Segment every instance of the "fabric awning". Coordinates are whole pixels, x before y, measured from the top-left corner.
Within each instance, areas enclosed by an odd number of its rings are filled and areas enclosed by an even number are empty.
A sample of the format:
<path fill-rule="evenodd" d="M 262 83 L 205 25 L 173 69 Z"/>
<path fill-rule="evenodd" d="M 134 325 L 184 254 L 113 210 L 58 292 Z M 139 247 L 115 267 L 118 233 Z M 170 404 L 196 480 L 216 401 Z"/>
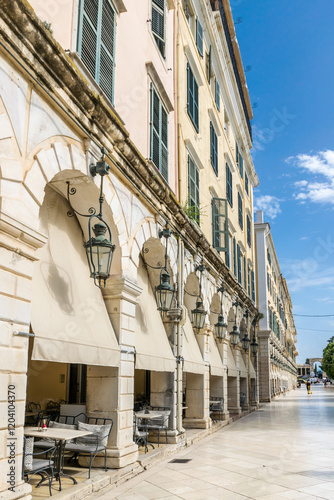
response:
<path fill-rule="evenodd" d="M 241 352 L 239 352 L 239 363 L 240 373 L 240 377 L 246 378 L 248 377 L 248 373 L 243 357 Z"/>
<path fill-rule="evenodd" d="M 225 371 L 223 364 L 214 336 L 212 332 L 210 332 L 209 337 L 209 358 L 211 373 L 211 375 L 224 377 Z"/>
<path fill-rule="evenodd" d="M 120 349 L 104 303 L 101 292 L 90 277 L 90 273 L 83 244 L 82 232 L 76 217 L 68 217 L 67 213 L 71 208 L 69 203 L 58 193 L 47 186 L 45 200 L 41 208 L 41 218 L 48 240 L 45 246 L 38 251 L 39 261 L 34 263 L 32 286 L 31 323 L 35 336 L 32 356 L 32 360 L 38 360 L 69 363 L 108 366 L 118 366 L 120 359 Z"/>
<path fill-rule="evenodd" d="M 185 324 L 181 327 L 183 332 L 182 339 L 182 355 L 184 359 L 184 371 L 191 373 L 203 374 L 205 370 L 205 366 L 201 351 L 198 344 L 194 334 L 191 322 L 189 316 L 188 312 L 187 312 Z"/>
<path fill-rule="evenodd" d="M 253 363 L 252 362 L 251 360 L 250 362 L 250 377 L 252 378 L 256 378 L 256 374 Z"/>
<path fill-rule="evenodd" d="M 136 357 L 135 368 L 152 371 L 165 372 L 173 372 L 176 367 L 176 361 L 171 349 L 161 317 L 160 313 L 157 309 L 155 297 L 142 258 L 138 268 L 138 285 L 142 288 L 142 292 L 138 299 L 136 307 L 135 341 Z"/>
<path fill-rule="evenodd" d="M 227 344 L 227 356 L 228 376 L 231 377 L 238 377 L 239 371 L 238 371 L 236 366 L 234 357 L 229 344 Z"/>

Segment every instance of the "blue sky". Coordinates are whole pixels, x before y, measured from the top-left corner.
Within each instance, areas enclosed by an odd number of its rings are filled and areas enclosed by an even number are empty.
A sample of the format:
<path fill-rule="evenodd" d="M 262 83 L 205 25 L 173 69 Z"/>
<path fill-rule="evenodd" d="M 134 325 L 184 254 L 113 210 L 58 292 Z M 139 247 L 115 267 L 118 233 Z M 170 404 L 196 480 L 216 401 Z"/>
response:
<path fill-rule="evenodd" d="M 325 0 L 230 0 L 234 18 L 243 17 L 243 23 L 235 25 L 244 67 L 251 66 L 252 70 L 246 73 L 251 101 L 254 105 L 253 133 L 254 139 L 253 161 L 260 180 L 260 185 L 255 191 L 255 206 L 264 210 L 266 220 L 270 223 L 281 270 L 287 280 L 293 304 L 298 335 L 299 362 L 304 362 L 306 357 L 320 357 L 328 339 L 334 334 L 334 318 L 309 318 L 296 315 L 334 315 L 334 230 L 333 226 L 334 204 L 334 34 L 333 26 L 334 1 Z"/>

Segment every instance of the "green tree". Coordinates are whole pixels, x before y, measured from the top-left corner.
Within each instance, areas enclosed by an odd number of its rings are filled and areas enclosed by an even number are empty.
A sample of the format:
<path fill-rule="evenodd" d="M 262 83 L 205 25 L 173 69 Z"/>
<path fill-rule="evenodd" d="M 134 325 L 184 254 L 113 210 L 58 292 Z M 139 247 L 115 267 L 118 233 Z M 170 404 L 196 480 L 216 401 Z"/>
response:
<path fill-rule="evenodd" d="M 329 378 L 333 379 L 334 377 L 334 343 L 332 342 L 331 342 L 324 348 L 323 353 L 322 369 L 323 368 Z"/>

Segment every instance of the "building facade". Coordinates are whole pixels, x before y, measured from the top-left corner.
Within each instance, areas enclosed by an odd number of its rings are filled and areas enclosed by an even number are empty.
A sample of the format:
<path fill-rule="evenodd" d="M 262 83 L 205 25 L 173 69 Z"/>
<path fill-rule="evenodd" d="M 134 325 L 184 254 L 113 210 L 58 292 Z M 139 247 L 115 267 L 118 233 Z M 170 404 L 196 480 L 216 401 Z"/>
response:
<path fill-rule="evenodd" d="M 114 423 L 108 446 L 107 466 L 118 469 L 137 462 L 138 448 L 133 439 L 133 413 L 136 402 L 171 408 L 167 440 L 175 443 L 184 441 L 185 427 L 211 428 L 210 397 L 220 398 L 224 405 L 223 418 L 253 409 L 258 404 L 257 361 L 230 332 L 240 332 L 240 341 L 249 338 L 251 321 L 256 315 L 254 275 L 255 269 L 252 198 L 258 180 L 249 153 L 251 147 L 250 104 L 229 2 L 148 0 L 142 4 L 120 0 L 33 2 L 3 0 L 0 6 L 0 124 L 0 236 L 1 268 L 0 301 L 1 337 L 0 352 L 1 402 L 0 495 L 10 498 L 12 486 L 21 497 L 30 494 L 30 487 L 21 480 L 23 429 L 27 402 L 39 402 L 44 410 L 51 400 L 84 405 L 88 414 L 112 418 Z M 90 237 L 87 215 L 99 214 L 101 176 L 92 176 L 91 166 L 105 163 L 109 166 L 103 182 L 103 222 L 109 227 L 114 250 L 110 276 L 102 290 L 93 284 L 83 245 Z M 155 293 L 164 267 L 176 292 L 171 309 L 159 312 Z M 8 480 L 8 403 L 15 406 L 15 462 L 14 487 Z M 204 321 L 195 323 L 198 308 Z M 220 320 L 221 336 L 215 327 Z"/>
<path fill-rule="evenodd" d="M 256 286 L 257 290 L 258 309 L 263 316 L 260 320 L 258 336 L 259 342 L 259 393 L 260 401 L 269 401 L 278 394 L 296 388 L 297 376 L 297 367 L 295 359 L 298 354 L 296 346 L 297 334 L 294 322 L 291 300 L 286 282 L 281 273 L 274 245 L 269 223 L 264 222 L 262 210 L 256 212 L 257 219 L 254 226 L 256 246 L 257 272 Z"/>

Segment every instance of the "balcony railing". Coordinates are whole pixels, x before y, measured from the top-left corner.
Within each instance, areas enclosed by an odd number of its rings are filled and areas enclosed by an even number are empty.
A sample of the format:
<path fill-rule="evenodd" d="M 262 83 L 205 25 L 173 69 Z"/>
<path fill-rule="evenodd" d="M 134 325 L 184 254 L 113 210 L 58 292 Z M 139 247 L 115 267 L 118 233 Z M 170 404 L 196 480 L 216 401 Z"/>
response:
<path fill-rule="evenodd" d="M 215 11 L 219 10 L 228 47 L 230 56 L 232 63 L 239 92 L 249 132 L 251 138 L 252 140 L 252 129 L 248 113 L 244 95 L 240 78 L 234 53 L 232 42 L 230 35 L 227 21 L 226 16 L 224 9 L 222 0 L 210 0 L 212 10 Z"/>

